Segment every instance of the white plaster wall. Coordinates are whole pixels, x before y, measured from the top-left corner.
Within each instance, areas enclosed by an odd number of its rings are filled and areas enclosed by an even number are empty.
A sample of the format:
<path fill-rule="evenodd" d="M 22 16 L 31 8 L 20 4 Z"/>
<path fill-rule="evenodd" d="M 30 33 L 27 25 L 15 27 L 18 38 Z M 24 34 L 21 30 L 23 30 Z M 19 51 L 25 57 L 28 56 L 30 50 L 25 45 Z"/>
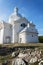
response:
<path fill-rule="evenodd" d="M 12 43 L 16 43 L 17 41 L 17 34 L 16 30 L 16 26 L 15 23 L 12 27 Z"/>
<path fill-rule="evenodd" d="M 25 28 L 20 26 L 22 25 L 20 24 L 24 23 L 27 24 L 27 21 L 21 20 L 18 21 L 20 22 L 17 22 L 12 25 L 13 33 L 12 39 L 12 43 L 14 43 L 18 42 L 19 36 L 19 32 L 23 29 Z"/>
<path fill-rule="evenodd" d="M 19 43 L 27 43 L 26 42 L 26 33 L 21 33 L 23 34 L 19 34 Z M 22 39 L 21 42 L 20 41 L 20 37 Z"/>
<path fill-rule="evenodd" d="M 3 35 L 4 29 L 1 29 L 0 32 L 0 44 L 3 44 Z"/>
<path fill-rule="evenodd" d="M 29 27 L 29 31 L 33 32 L 38 33 L 37 28 L 36 30 L 35 26 L 30 26 L 29 24 L 28 29 Z"/>
<path fill-rule="evenodd" d="M 12 26 L 13 31 L 12 29 L 13 32 L 12 37 L 12 43 L 14 43 L 18 42 L 18 34 L 21 29 L 23 29 L 22 26 L 21 28 L 19 23 L 17 23 Z"/>
<path fill-rule="evenodd" d="M 38 38 L 37 34 L 33 34 L 28 33 L 28 34 L 24 32 L 25 33 L 20 34 L 19 37 L 19 41 L 20 43 L 20 38 L 22 38 L 21 44 L 22 43 L 33 43 L 38 42 Z M 33 35 L 33 37 L 31 36 Z"/>
<path fill-rule="evenodd" d="M 29 42 L 33 43 L 34 42 L 38 42 L 38 38 L 36 37 L 39 37 L 34 34 L 29 34 L 30 35 L 26 35 L 26 42 L 28 43 Z M 33 35 L 33 37 L 31 36 Z"/>
<path fill-rule="evenodd" d="M 7 43 L 6 37 L 9 36 L 10 38 L 11 39 L 12 39 L 12 27 L 11 29 L 10 25 L 6 24 L 4 24 L 4 35 L 3 33 L 4 37 L 3 35 L 4 39 L 3 37 L 3 43 Z M 10 41 L 11 41 L 12 40 L 10 40 Z"/>

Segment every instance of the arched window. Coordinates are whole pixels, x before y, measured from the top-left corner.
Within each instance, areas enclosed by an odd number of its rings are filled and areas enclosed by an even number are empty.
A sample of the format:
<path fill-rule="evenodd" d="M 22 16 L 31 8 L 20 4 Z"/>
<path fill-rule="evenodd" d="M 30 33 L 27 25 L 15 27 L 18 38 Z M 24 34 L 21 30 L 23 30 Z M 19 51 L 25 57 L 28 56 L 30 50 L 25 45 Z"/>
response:
<path fill-rule="evenodd" d="M 23 24 L 22 22 L 21 27 L 26 27 L 27 26 L 24 22 Z"/>

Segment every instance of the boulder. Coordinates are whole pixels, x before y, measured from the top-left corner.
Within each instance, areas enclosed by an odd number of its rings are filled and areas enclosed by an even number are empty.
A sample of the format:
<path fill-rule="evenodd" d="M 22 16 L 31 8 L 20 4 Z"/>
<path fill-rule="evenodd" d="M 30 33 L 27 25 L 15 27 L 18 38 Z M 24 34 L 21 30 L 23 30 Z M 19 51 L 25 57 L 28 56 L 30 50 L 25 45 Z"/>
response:
<path fill-rule="evenodd" d="M 29 63 L 33 63 L 37 62 L 37 57 L 33 57 L 35 58 L 31 58 L 29 62 Z"/>
<path fill-rule="evenodd" d="M 42 59 L 39 63 L 39 65 L 43 65 L 43 61 Z"/>
<path fill-rule="evenodd" d="M 16 58 L 16 60 L 12 61 L 12 65 L 26 65 L 26 63 L 20 58 Z"/>
<path fill-rule="evenodd" d="M 27 54 L 19 53 L 18 57 L 24 58 L 25 57 L 29 55 Z"/>

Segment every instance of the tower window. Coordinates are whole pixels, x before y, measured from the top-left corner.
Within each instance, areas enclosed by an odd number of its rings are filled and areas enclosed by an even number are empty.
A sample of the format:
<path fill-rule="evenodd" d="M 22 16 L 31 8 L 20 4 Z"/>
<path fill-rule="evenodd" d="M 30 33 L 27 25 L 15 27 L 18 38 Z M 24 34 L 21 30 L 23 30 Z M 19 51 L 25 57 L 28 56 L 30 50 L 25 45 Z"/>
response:
<path fill-rule="evenodd" d="M 27 26 L 24 22 L 23 24 L 22 22 L 21 27 L 26 27 Z"/>

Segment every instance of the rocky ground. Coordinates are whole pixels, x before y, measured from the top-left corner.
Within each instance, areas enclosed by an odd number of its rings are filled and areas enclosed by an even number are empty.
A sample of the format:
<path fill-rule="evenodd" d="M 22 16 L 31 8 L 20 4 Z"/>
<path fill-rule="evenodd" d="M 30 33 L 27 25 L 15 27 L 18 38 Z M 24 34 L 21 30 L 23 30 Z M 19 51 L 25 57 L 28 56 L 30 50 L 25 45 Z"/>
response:
<path fill-rule="evenodd" d="M 12 53 L 12 57 L 14 58 L 11 63 L 11 65 L 41 65 L 41 61 L 42 61 L 42 65 L 43 65 L 43 50 L 38 48 L 34 48 L 36 49 L 28 49 L 22 50 L 24 49 L 20 49 L 17 51 Z"/>
<path fill-rule="evenodd" d="M 8 60 L 3 63 L 2 64 L 3 65 L 43 65 L 43 49 L 37 48 L 33 48 L 35 49 L 31 48 L 28 49 L 24 48 L 26 49 L 18 48 L 18 50 L 14 51 L 11 53 L 12 59 Z M 1 65 L 1 64 L 0 64 L 0 65 Z"/>

